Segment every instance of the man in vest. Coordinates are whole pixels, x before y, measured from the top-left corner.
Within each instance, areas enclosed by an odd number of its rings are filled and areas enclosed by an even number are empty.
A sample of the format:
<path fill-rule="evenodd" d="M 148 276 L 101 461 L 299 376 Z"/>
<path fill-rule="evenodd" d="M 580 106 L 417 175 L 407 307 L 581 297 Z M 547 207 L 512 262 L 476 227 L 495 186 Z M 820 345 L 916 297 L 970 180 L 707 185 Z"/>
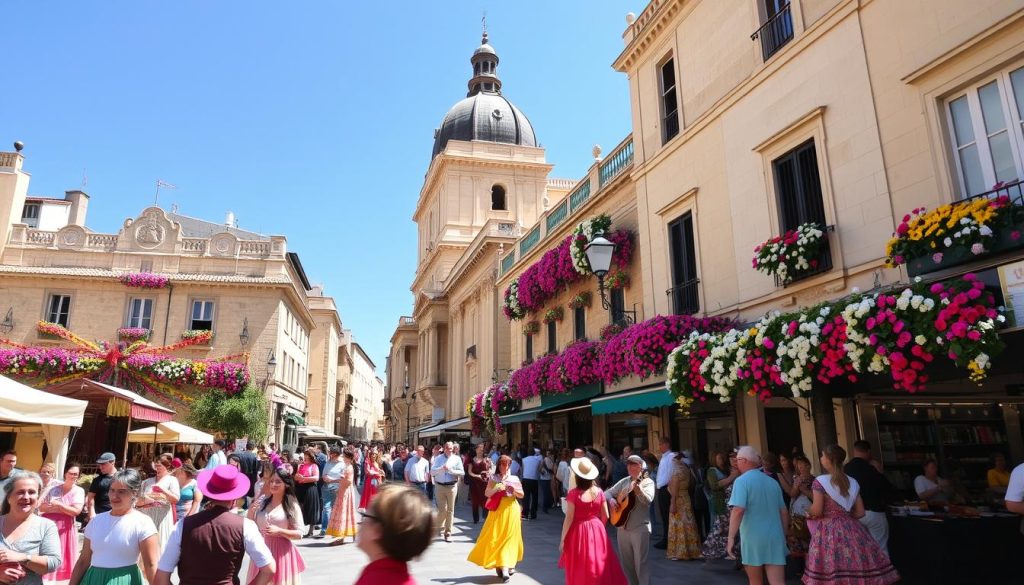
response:
<path fill-rule="evenodd" d="M 272 580 L 276 569 L 274 560 L 256 523 L 231 512 L 235 501 L 248 493 L 250 481 L 236 466 L 222 465 L 216 468 L 202 471 L 197 477 L 197 485 L 207 505 L 206 509 L 179 522 L 170 537 L 158 565 L 158 570 L 153 585 L 171 585 L 170 577 L 177 566 L 180 585 L 240 585 L 239 574 L 242 567 L 243 557 L 246 553 L 260 570 L 254 579 L 250 574 L 249 585 L 268 585 Z"/>

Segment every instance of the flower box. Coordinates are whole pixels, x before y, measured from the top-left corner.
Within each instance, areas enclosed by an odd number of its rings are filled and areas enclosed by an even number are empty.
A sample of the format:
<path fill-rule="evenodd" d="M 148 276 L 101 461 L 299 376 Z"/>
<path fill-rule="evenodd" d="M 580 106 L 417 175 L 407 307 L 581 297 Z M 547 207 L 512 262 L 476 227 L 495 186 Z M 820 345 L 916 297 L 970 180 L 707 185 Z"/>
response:
<path fill-rule="evenodd" d="M 208 330 L 187 330 L 182 332 L 181 337 L 183 341 L 190 341 L 195 343 L 193 344 L 207 344 L 212 342 L 214 335 L 212 331 Z"/>
<path fill-rule="evenodd" d="M 591 303 L 592 297 L 591 293 L 588 291 L 584 291 L 571 298 L 567 305 L 570 309 L 575 310 L 580 308 L 589 307 Z"/>
<path fill-rule="evenodd" d="M 804 223 L 755 247 L 752 265 L 758 271 L 774 276 L 777 286 L 784 286 L 794 281 L 831 268 L 831 259 L 826 232 L 831 229 L 815 223 Z"/>
<path fill-rule="evenodd" d="M 537 321 L 529 321 L 523 325 L 523 335 L 532 335 L 540 332 L 540 323 Z"/>
<path fill-rule="evenodd" d="M 545 324 L 562 321 L 564 317 L 564 312 L 561 306 L 558 306 L 551 309 L 547 310 L 544 314 L 542 319 Z"/>
<path fill-rule="evenodd" d="M 118 338 L 123 341 L 129 342 L 142 341 L 149 341 L 151 334 L 151 329 L 132 327 L 125 327 L 117 329 Z"/>
<path fill-rule="evenodd" d="M 119 281 L 126 286 L 134 288 L 155 289 L 160 289 L 166 287 L 169 281 L 166 276 L 145 272 L 139 273 L 127 273 L 119 275 Z"/>
<path fill-rule="evenodd" d="M 1001 230 L 995 234 L 992 243 L 987 247 L 982 247 L 982 252 L 975 254 L 971 247 L 965 246 L 957 246 L 935 254 L 908 259 L 907 264 L 908 274 L 912 277 L 968 263 L 978 259 L 982 259 L 990 256 L 1024 247 L 1024 225 L 1017 225 L 1007 229 Z"/>

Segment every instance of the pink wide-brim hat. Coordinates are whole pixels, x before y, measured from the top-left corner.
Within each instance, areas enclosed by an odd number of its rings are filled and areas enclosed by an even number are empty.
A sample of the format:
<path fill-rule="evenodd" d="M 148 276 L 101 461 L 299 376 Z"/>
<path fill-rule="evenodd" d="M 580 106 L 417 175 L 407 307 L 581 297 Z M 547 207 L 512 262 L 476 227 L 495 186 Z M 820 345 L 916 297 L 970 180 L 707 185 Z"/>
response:
<path fill-rule="evenodd" d="M 247 495 L 250 487 L 250 480 L 235 467 L 231 465 L 223 464 L 211 470 L 204 470 L 200 472 L 196 480 L 197 486 L 205 498 L 221 501 L 231 501 Z"/>

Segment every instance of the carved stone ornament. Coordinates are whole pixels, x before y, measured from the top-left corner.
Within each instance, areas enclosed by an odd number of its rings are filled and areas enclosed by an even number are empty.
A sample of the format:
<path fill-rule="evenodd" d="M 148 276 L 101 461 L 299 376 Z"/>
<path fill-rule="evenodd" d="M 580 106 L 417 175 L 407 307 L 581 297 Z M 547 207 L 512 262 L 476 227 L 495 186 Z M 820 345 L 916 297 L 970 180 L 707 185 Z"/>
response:
<path fill-rule="evenodd" d="M 63 228 L 56 234 L 56 244 L 58 248 L 66 249 L 67 248 L 80 248 L 84 246 L 86 238 L 86 232 L 81 226 L 71 225 Z"/>
<path fill-rule="evenodd" d="M 136 242 L 141 248 L 152 249 L 157 247 L 163 242 L 166 235 L 166 231 L 154 213 L 147 213 L 135 224 L 134 234 Z"/>
<path fill-rule="evenodd" d="M 213 236 L 211 240 L 211 244 L 210 248 L 211 254 L 218 256 L 231 256 L 235 255 L 237 242 L 237 238 L 233 235 L 229 233 L 221 233 Z"/>

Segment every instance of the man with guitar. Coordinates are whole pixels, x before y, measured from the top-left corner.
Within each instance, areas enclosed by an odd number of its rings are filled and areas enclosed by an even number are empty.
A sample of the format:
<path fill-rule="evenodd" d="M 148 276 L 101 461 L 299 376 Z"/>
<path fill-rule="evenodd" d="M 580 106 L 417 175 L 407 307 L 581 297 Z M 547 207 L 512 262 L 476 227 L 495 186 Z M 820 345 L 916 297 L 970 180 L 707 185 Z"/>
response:
<path fill-rule="evenodd" d="M 648 554 L 650 546 L 650 521 L 649 510 L 656 493 L 655 484 L 648 476 L 643 459 L 637 455 L 631 455 L 626 460 L 628 475 L 605 492 L 609 508 L 612 524 L 617 527 L 617 538 L 619 554 L 626 577 L 631 585 L 649 585 L 650 579 L 648 564 Z"/>

